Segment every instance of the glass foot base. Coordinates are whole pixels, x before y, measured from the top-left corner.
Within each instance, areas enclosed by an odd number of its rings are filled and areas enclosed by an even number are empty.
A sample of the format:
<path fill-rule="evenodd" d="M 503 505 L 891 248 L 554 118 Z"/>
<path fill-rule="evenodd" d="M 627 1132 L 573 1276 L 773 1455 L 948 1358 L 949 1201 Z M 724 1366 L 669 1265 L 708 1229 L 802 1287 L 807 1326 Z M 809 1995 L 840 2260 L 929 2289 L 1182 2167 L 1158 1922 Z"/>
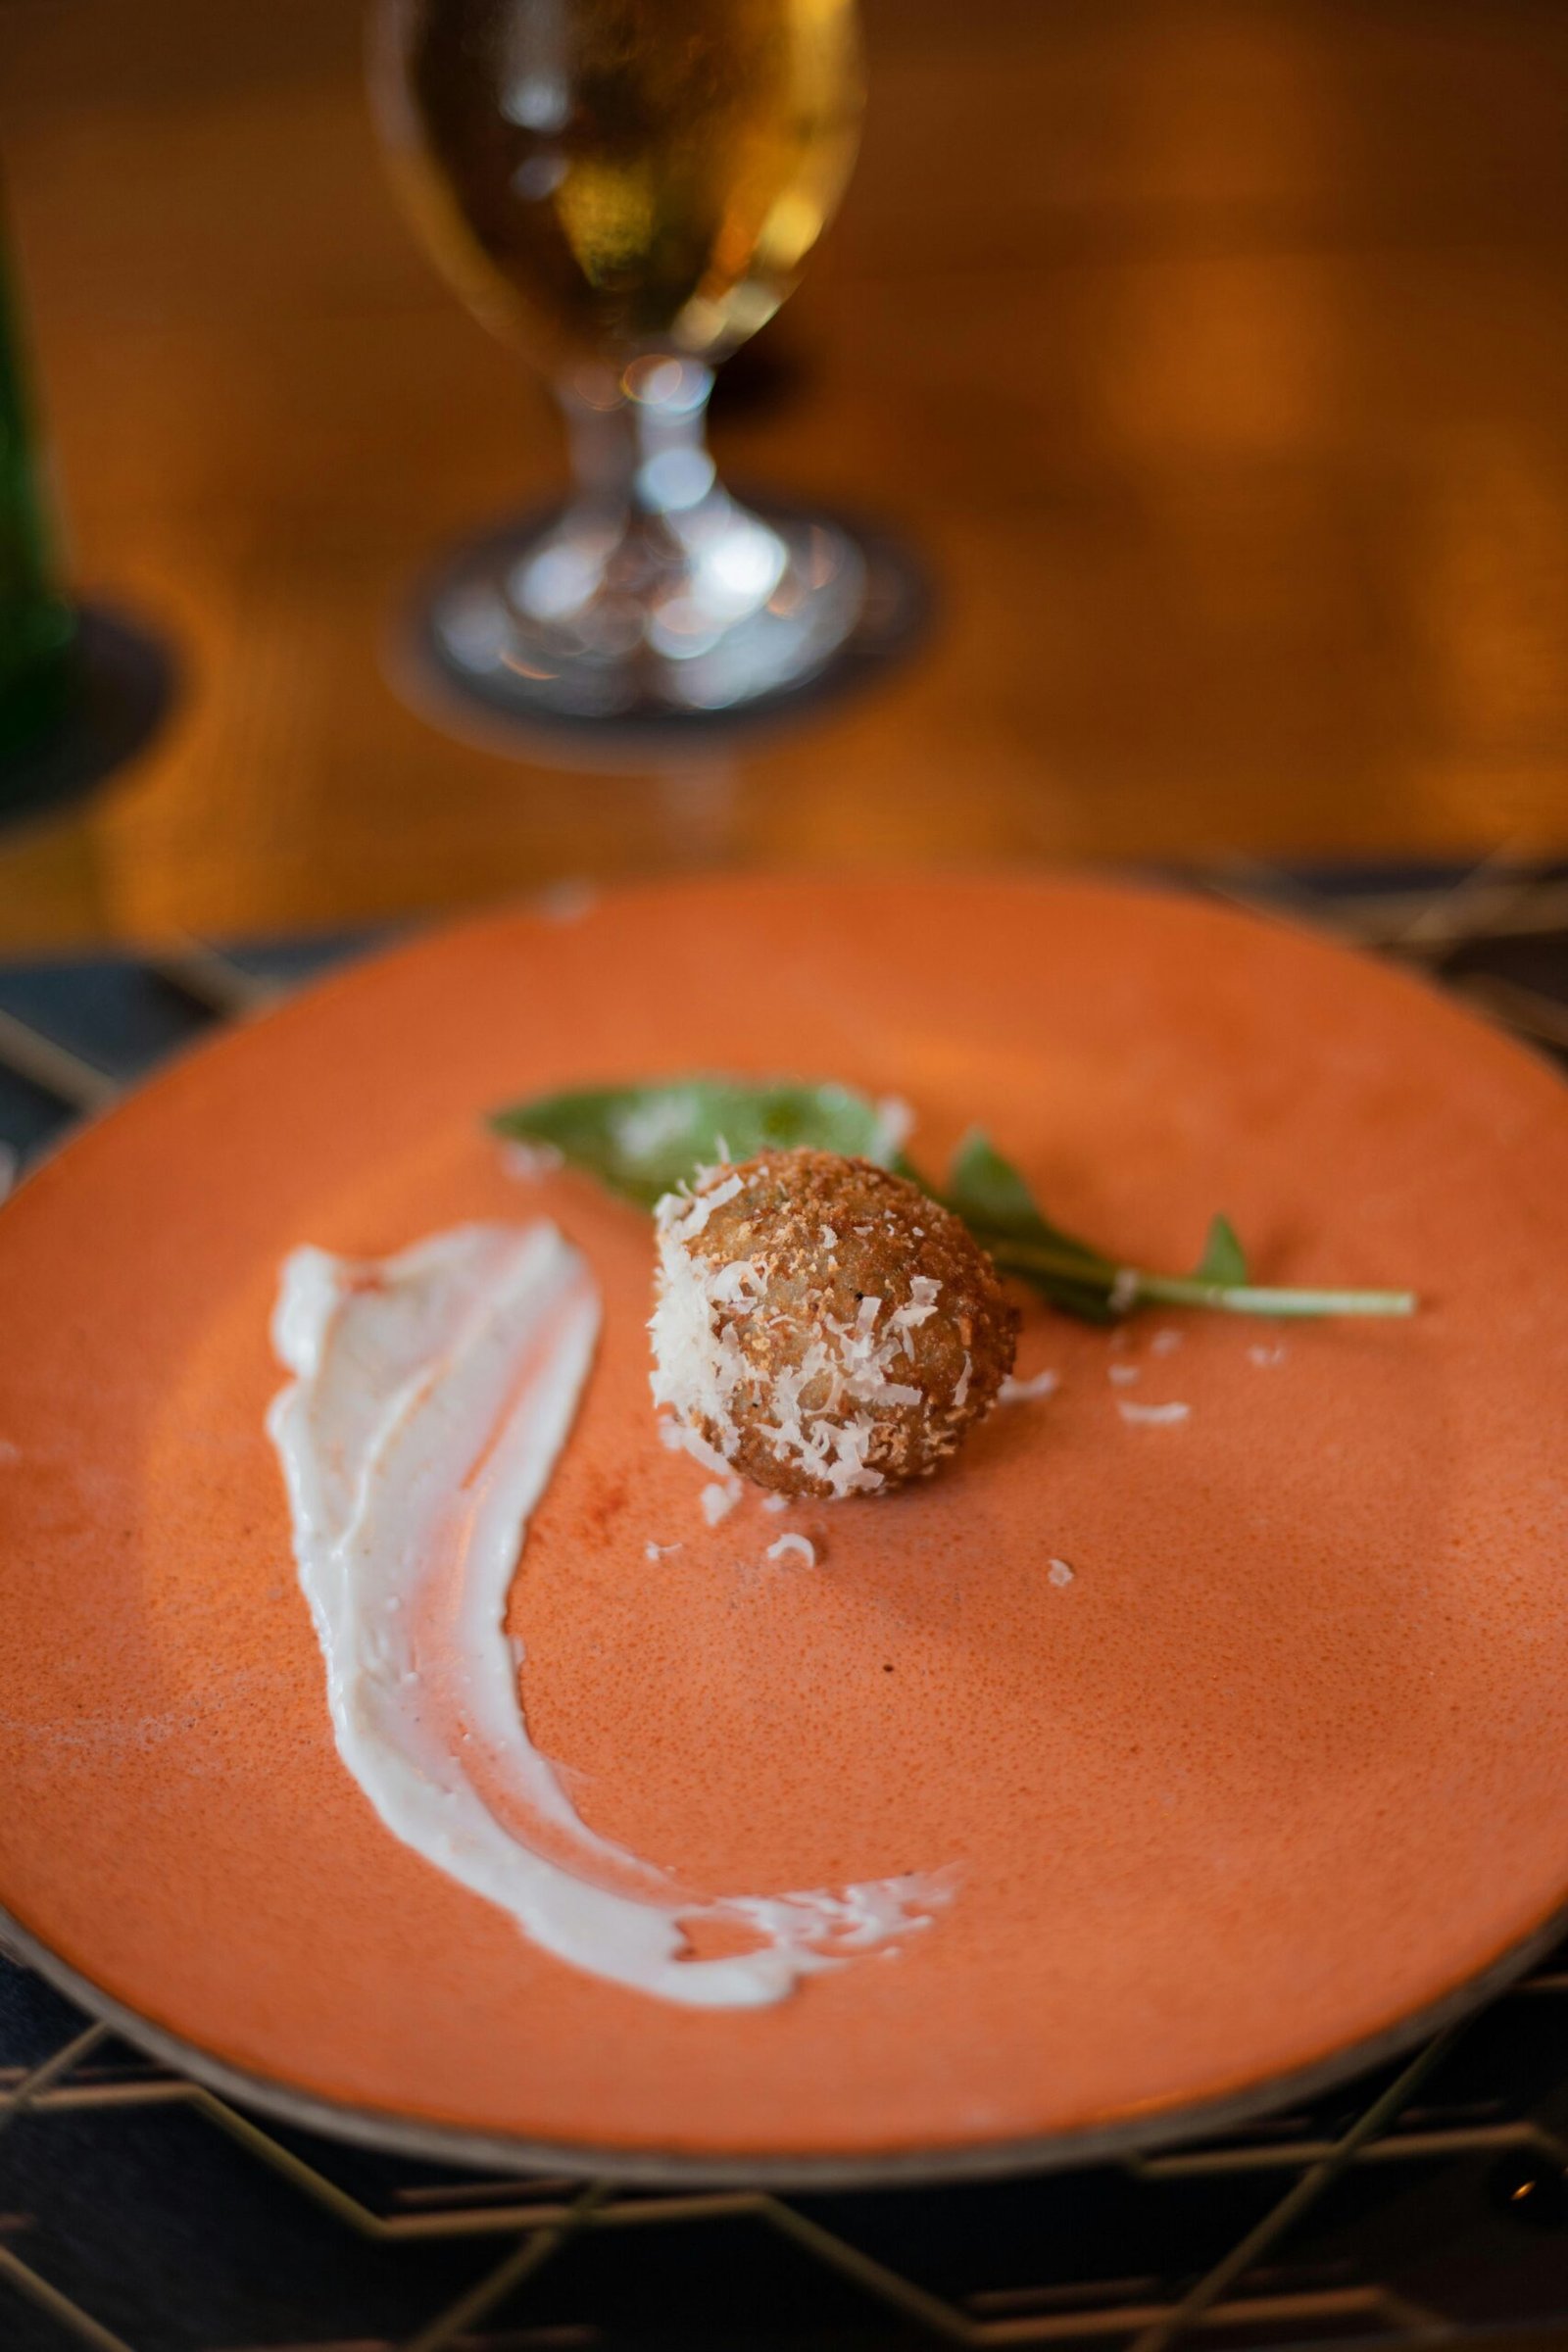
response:
<path fill-rule="evenodd" d="M 679 743 L 792 711 L 866 681 L 903 656 L 922 635 L 930 605 L 924 576 L 906 552 L 862 524 L 767 500 L 745 504 L 717 492 L 669 538 L 666 527 L 635 536 L 575 507 L 512 521 L 454 551 L 428 580 L 394 678 L 436 722 L 489 739 L 540 731 Z"/>

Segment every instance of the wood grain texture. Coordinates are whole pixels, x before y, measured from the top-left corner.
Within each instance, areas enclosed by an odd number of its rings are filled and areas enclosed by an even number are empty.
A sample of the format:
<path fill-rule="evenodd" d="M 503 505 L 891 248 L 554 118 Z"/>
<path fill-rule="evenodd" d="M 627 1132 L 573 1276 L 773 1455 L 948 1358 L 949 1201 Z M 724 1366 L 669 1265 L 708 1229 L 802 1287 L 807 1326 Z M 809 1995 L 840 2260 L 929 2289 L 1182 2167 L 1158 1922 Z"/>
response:
<path fill-rule="evenodd" d="M 435 281 L 389 200 L 361 100 L 355 0 L 0 0 L 0 142 L 79 581 L 171 632 L 189 670 L 184 707 L 152 753 L 83 811 L 0 837 L 0 944 L 284 927 L 450 906 L 557 879 L 725 862 L 820 865 L 1482 848 L 1568 841 L 1568 17 L 1550 4 L 1471 0 L 867 0 L 874 82 L 863 159 L 843 217 L 797 298 L 720 392 L 717 441 L 734 473 L 883 511 L 926 552 L 942 584 L 942 628 L 919 663 L 864 700 L 774 740 L 665 772 L 583 773 L 453 741 L 402 707 L 381 676 L 381 644 L 411 581 L 441 543 L 559 481 L 563 456 L 547 397 Z"/>

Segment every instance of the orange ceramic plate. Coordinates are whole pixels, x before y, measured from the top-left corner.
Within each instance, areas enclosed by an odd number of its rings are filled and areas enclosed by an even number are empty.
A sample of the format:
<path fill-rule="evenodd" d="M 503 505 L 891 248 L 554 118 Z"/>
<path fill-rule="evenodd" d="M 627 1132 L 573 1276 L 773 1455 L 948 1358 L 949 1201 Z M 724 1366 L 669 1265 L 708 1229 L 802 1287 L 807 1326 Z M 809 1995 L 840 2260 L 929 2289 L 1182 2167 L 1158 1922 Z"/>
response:
<path fill-rule="evenodd" d="M 1191 902 L 1072 884 L 733 882 L 615 897 L 571 924 L 509 913 L 368 964 L 183 1063 L 47 1164 L 0 1215 L 0 1901 L 65 1983 L 222 2082 L 392 2143 L 610 2162 L 623 2174 L 898 2174 L 1060 2156 L 1169 2131 L 1392 2041 L 1517 1960 L 1568 1898 L 1568 1095 L 1545 1069 L 1413 983 L 1302 937 Z M 299 1242 L 378 1253 L 463 1218 L 526 1217 L 545 1204 L 592 1255 L 608 1309 L 598 1368 L 513 1592 L 529 1725 L 592 1825 L 702 1887 L 771 1890 L 955 1865 L 958 1892 L 930 1931 L 759 2013 L 680 2011 L 568 1971 L 386 1833 L 337 1758 L 263 1412 L 279 1380 L 266 1336 L 279 1259 Z M 817 1570 L 762 1559 L 779 1524 L 749 1503 L 708 1531 L 694 1465 L 658 1446 L 646 1389 L 647 1224 L 575 1178 L 527 1187 L 505 1173 L 479 1113 L 520 1092 L 688 1067 L 830 1075 L 908 1097 L 932 1162 L 977 1118 L 1022 1160 L 1059 1214 L 1142 1263 L 1191 1262 L 1212 1208 L 1230 1210 L 1267 1279 L 1417 1286 L 1428 1302 L 1416 1322 L 1274 1328 L 1199 1315 L 1138 1324 L 1124 1345 L 1040 1313 L 1025 1329 L 1023 1368 L 1059 1371 L 1055 1397 L 999 1413 L 949 1474 L 918 1493 L 803 1514 L 826 1554 Z M 1179 1425 L 1129 1424 L 1118 1401 L 1187 1403 Z"/>

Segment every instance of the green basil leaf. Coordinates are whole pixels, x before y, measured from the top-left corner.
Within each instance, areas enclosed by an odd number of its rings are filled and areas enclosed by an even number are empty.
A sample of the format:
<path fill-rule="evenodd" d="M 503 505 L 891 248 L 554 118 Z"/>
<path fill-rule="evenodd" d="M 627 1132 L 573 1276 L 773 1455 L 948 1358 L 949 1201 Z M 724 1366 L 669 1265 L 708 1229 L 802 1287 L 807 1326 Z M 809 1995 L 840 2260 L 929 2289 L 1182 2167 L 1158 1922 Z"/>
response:
<path fill-rule="evenodd" d="M 973 1128 L 963 1139 L 951 1166 L 947 1202 L 979 1236 L 1039 1244 L 1062 1258 L 1077 1261 L 1091 1281 L 1101 1276 L 1113 1277 L 1116 1264 L 1092 1246 L 1046 1220 L 1020 1172 L 998 1152 L 982 1130 Z"/>
<path fill-rule="evenodd" d="M 502 1136 L 554 1150 L 623 1197 L 649 1206 L 696 1171 L 726 1157 L 741 1161 L 762 1151 L 807 1147 L 896 1165 L 907 1116 L 896 1102 L 878 1102 L 853 1089 L 833 1083 L 755 1082 L 695 1076 L 658 1082 L 569 1091 L 522 1102 L 493 1114 L 490 1125 Z"/>
<path fill-rule="evenodd" d="M 955 1211 L 1003 1269 L 1026 1281 L 1061 1310 L 1095 1323 L 1113 1322 L 1139 1306 L 1154 1303 L 1213 1308 L 1249 1315 L 1410 1314 L 1418 1303 L 1408 1292 L 1313 1291 L 1250 1287 L 1246 1255 L 1227 1218 L 1213 1218 L 1200 1266 L 1192 1277 L 1132 1270 L 1046 1219 L 1021 1174 L 975 1129 L 965 1138 L 955 1158 L 946 1196 L 936 1191 L 902 1152 L 909 1117 L 905 1106 L 835 1083 L 759 1082 L 699 1077 L 564 1092 L 520 1102 L 494 1114 L 490 1126 L 502 1136 L 553 1150 L 625 1198 L 648 1207 L 705 1164 L 803 1147 L 872 1160 L 904 1176 Z"/>
<path fill-rule="evenodd" d="M 1004 1243 L 997 1261 L 1004 1271 L 1033 1288 L 1050 1305 L 1077 1320 L 1097 1326 L 1109 1327 L 1123 1321 L 1123 1310 L 1110 1304 L 1110 1284 L 1104 1278 L 1094 1284 L 1078 1283 L 1065 1273 L 1043 1269 L 1007 1256 Z"/>
<path fill-rule="evenodd" d="M 1196 1270 L 1195 1279 L 1230 1287 L 1246 1285 L 1249 1280 L 1249 1267 L 1246 1253 L 1228 1218 L 1216 1212 L 1210 1224 L 1202 1256 Z"/>

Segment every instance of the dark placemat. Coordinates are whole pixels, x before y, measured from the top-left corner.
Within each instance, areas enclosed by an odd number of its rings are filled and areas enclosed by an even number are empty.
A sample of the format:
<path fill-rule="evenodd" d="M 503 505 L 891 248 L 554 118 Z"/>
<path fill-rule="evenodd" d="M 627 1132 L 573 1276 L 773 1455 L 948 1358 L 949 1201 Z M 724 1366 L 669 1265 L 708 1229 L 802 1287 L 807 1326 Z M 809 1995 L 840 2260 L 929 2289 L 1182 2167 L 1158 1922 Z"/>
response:
<path fill-rule="evenodd" d="M 791 2352 L 869 2352 L 940 2342 L 1160 2352 L 1166 2347 L 1556 2343 L 1568 2334 L 1568 1949 L 1449 2037 L 1305 2106 L 1276 2113 L 1213 2141 L 1038 2178 L 951 2188 L 790 2197 L 738 2192 L 626 2193 L 612 2183 L 491 2177 L 366 2152 L 262 2121 L 141 2056 L 21 1968 L 0 1959 L 0 2349 L 13 2352 L 458 2352 L 761 2346 Z M 369 943 L 364 935 L 0 967 L 0 1145 L 24 1159 L 189 1040 Z M 1277 871 L 1237 863 L 1185 879 L 1213 894 L 1289 913 L 1425 968 L 1538 1047 L 1568 1060 L 1568 869 L 1497 860 L 1465 873 L 1426 866 Z"/>

